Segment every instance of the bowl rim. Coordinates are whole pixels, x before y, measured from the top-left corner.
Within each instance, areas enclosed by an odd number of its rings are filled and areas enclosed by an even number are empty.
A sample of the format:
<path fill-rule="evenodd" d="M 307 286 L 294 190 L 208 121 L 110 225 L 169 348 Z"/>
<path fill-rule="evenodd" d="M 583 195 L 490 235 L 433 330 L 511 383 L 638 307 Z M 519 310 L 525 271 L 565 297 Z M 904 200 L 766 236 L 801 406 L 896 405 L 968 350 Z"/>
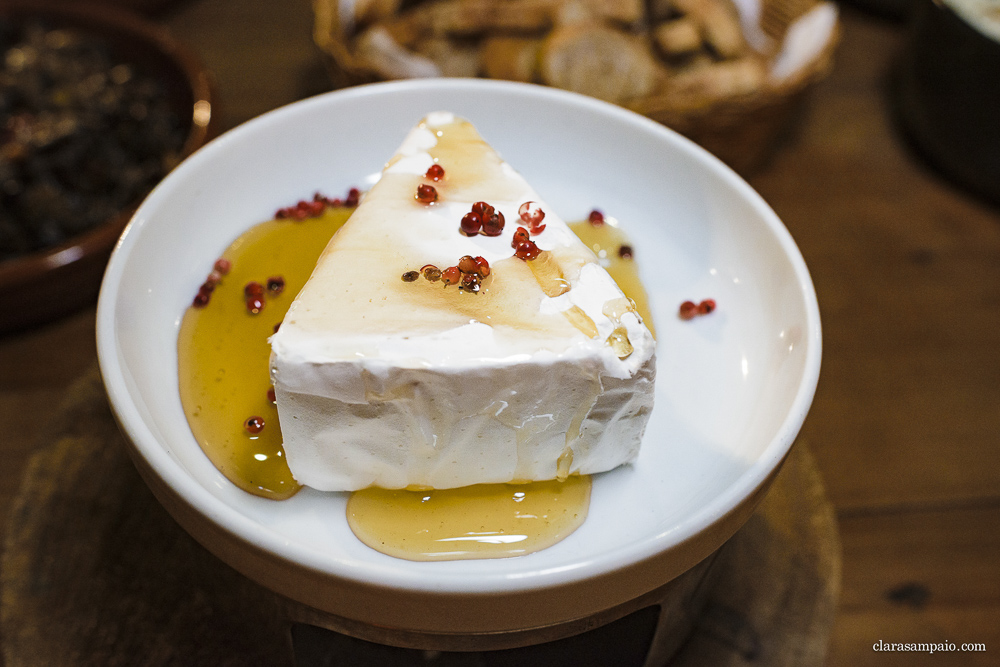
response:
<path fill-rule="evenodd" d="M 805 313 L 804 343 L 807 349 L 801 377 L 788 411 L 776 433 L 758 457 L 727 489 L 670 531 L 564 569 L 533 571 L 520 576 L 477 574 L 474 581 L 462 573 L 420 572 L 418 576 L 371 563 L 350 562 L 350 567 L 337 567 L 302 545 L 295 545 L 229 506 L 200 485 L 159 444 L 132 401 L 118 357 L 115 325 L 120 278 L 127 258 L 148 220 L 141 208 L 128 225 L 111 259 L 100 296 L 97 320 L 98 354 L 104 383 L 114 412 L 134 454 L 189 507 L 251 549 L 322 575 L 382 589 L 425 594 L 479 596 L 536 591 L 571 584 L 652 562 L 657 556 L 686 543 L 749 503 L 755 506 L 788 453 L 809 410 L 818 381 L 821 357 L 821 336 L 819 308 L 806 264 L 788 230 L 757 192 L 731 169 L 689 140 L 654 121 L 626 109 L 579 94 L 531 84 L 479 79 L 442 78 L 365 84 L 316 96 L 270 111 L 225 134 L 197 152 L 177 170 L 197 167 L 240 137 L 245 128 L 252 128 L 307 105 L 325 104 L 333 96 L 344 102 L 357 97 L 435 90 L 487 93 L 502 92 L 537 96 L 565 108 L 587 107 L 619 121 L 665 137 L 715 173 L 757 209 L 793 268 Z M 155 201 L 162 189 L 159 185 L 149 197 Z"/>
<path fill-rule="evenodd" d="M 167 29 L 127 10 L 89 3 L 71 4 L 41 0 L 10 0 L 0 5 L 0 16 L 32 17 L 62 23 L 71 23 L 100 36 L 106 31 L 125 33 L 148 45 L 176 67 L 192 97 L 191 123 L 178 156 L 184 160 L 218 133 L 218 114 L 213 106 L 216 102 L 215 82 L 194 52 L 171 35 Z M 62 269 L 101 253 L 110 253 L 136 210 L 146 197 L 138 198 L 97 226 L 73 236 L 59 244 L 0 261 L 0 286 L 20 286 L 38 280 L 48 272 Z"/>

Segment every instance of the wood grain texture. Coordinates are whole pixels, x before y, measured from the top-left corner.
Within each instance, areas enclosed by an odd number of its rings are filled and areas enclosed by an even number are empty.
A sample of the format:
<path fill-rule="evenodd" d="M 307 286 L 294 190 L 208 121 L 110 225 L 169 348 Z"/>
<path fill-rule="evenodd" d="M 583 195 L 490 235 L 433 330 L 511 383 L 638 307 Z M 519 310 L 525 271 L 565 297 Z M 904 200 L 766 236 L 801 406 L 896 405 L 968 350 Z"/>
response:
<path fill-rule="evenodd" d="M 840 516 L 844 558 L 854 566 L 845 574 L 840 608 L 850 612 L 871 610 L 889 612 L 907 608 L 917 611 L 929 606 L 976 607 L 996 604 L 1000 596 L 1000 506 L 992 506 Z"/>
<path fill-rule="evenodd" d="M 165 17 L 168 26 L 174 34 L 195 47 L 206 66 L 214 72 L 221 102 L 216 111 L 222 115 L 222 128 L 227 129 L 281 106 L 330 89 L 331 84 L 320 53 L 312 41 L 312 12 L 310 0 L 284 0 L 280 2 L 223 0 L 203 0 L 182 3 L 177 11 Z"/>
<path fill-rule="evenodd" d="M 893 125 L 885 83 L 905 35 L 897 25 L 865 20 L 847 11 L 843 39 L 834 73 L 816 91 L 791 148 L 778 154 L 769 168 L 749 179 L 785 222 L 803 253 L 815 283 L 823 321 L 824 359 L 816 400 L 801 434 L 811 442 L 835 505 L 840 509 L 929 505 L 934 503 L 975 502 L 1000 498 L 1000 465 L 989 465 L 1000 437 L 1000 226 L 1000 212 L 955 190 L 917 160 L 902 142 Z"/>
<path fill-rule="evenodd" d="M 1000 604 L 987 605 L 931 606 L 919 611 L 910 609 L 845 611 L 838 615 L 831 641 L 828 667 L 953 667 L 994 667 L 997 663 L 996 648 L 1000 643 L 1000 626 L 995 622 L 1000 615 Z M 953 643 L 956 650 L 931 652 L 923 651 L 874 651 L 873 646 L 880 640 L 893 643 Z M 985 645 L 985 650 L 963 651 L 959 648 L 966 643 Z"/>
<path fill-rule="evenodd" d="M 39 433 L 53 416 L 68 387 L 96 359 L 95 326 L 95 311 L 90 308 L 58 322 L 39 328 L 0 338 L 0 424 L 4 425 L 0 439 L 0 454 L 4 474 L 0 475 L 0 520 L 4 521 L 20 484 L 21 474 L 31 453 L 37 445 Z"/>

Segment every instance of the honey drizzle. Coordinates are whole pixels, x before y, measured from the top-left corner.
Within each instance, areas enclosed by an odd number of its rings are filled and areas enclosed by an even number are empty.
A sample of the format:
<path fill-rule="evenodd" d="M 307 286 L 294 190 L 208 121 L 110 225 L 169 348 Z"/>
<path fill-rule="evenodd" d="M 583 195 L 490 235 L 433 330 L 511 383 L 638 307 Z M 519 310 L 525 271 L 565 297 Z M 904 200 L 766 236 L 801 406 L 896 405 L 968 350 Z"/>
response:
<path fill-rule="evenodd" d="M 353 493 L 347 505 L 348 522 L 352 530 L 361 541 L 376 550 L 398 558 L 421 561 L 496 558 L 519 556 L 546 548 L 560 541 L 579 527 L 586 518 L 591 489 L 590 477 L 570 476 L 564 481 L 478 485 L 446 490 L 387 490 L 373 487 Z"/>
<path fill-rule="evenodd" d="M 571 289 L 570 281 L 566 279 L 560 266 L 553 253 L 549 251 L 542 251 L 536 259 L 526 262 L 544 294 L 549 297 L 558 297 Z"/>
<path fill-rule="evenodd" d="M 655 331 L 647 295 L 639 275 L 636 261 L 632 257 L 627 258 L 620 256 L 619 249 L 624 246 L 635 248 L 623 230 L 611 222 L 596 226 L 585 220 L 569 224 L 573 232 L 589 247 L 597 254 L 602 264 L 628 298 L 631 305 L 655 337 Z M 605 305 L 605 315 L 618 320 L 629 308 L 623 309 L 619 299 Z"/>
<path fill-rule="evenodd" d="M 267 399 L 269 347 L 266 341 L 307 278 L 331 236 L 348 219 L 351 209 L 331 209 L 320 218 L 300 222 L 270 221 L 249 229 L 222 254 L 234 267 L 214 292 L 206 309 L 189 308 L 182 321 L 178 346 L 182 404 L 195 437 L 214 465 L 231 481 L 246 492 L 277 500 L 288 498 L 299 490 L 285 462 L 276 410 Z M 554 545 L 582 524 L 588 511 L 591 484 L 589 476 L 568 475 L 572 463 L 571 434 L 567 433 L 567 446 L 557 464 L 558 480 L 525 484 L 478 485 L 448 490 L 388 490 L 372 488 L 353 493 L 348 502 L 348 521 L 359 539 L 378 550 L 400 558 L 426 560 L 511 557 Z M 620 230 L 610 225 L 595 228 L 585 221 L 570 226 L 587 244 L 610 259 L 606 268 L 634 302 L 607 304 L 616 319 L 633 307 L 653 330 L 645 294 L 633 261 L 617 258 L 617 248 L 628 240 Z M 270 275 L 283 275 L 287 286 L 281 296 L 269 298 L 260 316 L 248 315 L 242 296 L 243 285 L 250 280 L 264 281 Z M 265 429 L 253 438 L 243 428 L 243 420 L 252 414 L 265 418 Z M 589 329 L 585 322 L 573 325 Z"/>
<path fill-rule="evenodd" d="M 239 237 L 222 255 L 233 267 L 216 287 L 207 306 L 188 309 L 182 321 L 178 339 L 180 393 L 182 405 L 195 438 L 214 465 L 232 482 L 247 492 L 272 499 L 286 499 L 300 490 L 285 461 L 277 411 L 268 399 L 270 346 L 266 341 L 309 276 L 322 249 L 353 209 L 329 209 L 320 217 L 299 222 L 276 220 L 258 224 Z M 249 314 L 245 304 L 244 285 L 251 280 L 264 283 L 269 276 L 282 275 L 286 285 L 280 296 L 265 295 L 265 307 L 258 315 Z M 265 426 L 259 434 L 251 436 L 242 425 L 252 415 L 264 418 Z"/>

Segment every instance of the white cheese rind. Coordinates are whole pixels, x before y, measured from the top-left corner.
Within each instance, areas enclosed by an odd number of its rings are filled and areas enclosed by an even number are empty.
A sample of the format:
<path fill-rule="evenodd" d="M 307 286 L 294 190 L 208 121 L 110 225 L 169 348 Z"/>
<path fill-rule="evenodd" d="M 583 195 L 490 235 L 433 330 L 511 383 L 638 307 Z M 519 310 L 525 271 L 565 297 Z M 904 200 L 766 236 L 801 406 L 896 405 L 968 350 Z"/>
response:
<path fill-rule="evenodd" d="M 573 453 L 565 472 L 586 474 L 606 471 L 636 457 L 645 421 L 652 407 L 653 363 L 644 364 L 634 378 L 627 381 L 601 376 L 599 362 L 555 360 L 473 366 L 458 372 L 448 368 L 407 368 L 386 364 L 336 363 L 324 368 L 327 378 L 340 377 L 352 387 L 337 397 L 287 392 L 279 385 L 276 391 L 289 464 L 298 482 L 322 490 L 351 490 L 372 486 L 399 488 L 410 486 L 446 488 L 485 483 L 553 479 L 559 475 L 559 460 L 569 448 Z"/>
<path fill-rule="evenodd" d="M 484 195 L 478 183 L 469 188 L 441 186 L 442 200 L 433 206 L 414 205 L 411 194 L 434 159 L 438 130 L 457 121 L 448 113 L 437 113 L 413 130 L 347 225 L 335 237 L 272 340 L 271 370 L 288 465 L 298 482 L 323 491 L 347 491 L 371 486 L 448 488 L 480 483 L 545 480 L 572 473 L 589 474 L 605 471 L 635 459 L 652 405 L 655 368 L 653 336 L 633 311 L 613 319 L 603 312 L 607 303 L 623 298 L 621 290 L 571 231 L 522 178 L 477 137 L 476 148 L 497 164 L 486 172 L 505 198 L 483 197 L 506 216 L 506 228 L 500 237 L 459 235 L 457 223 L 474 202 L 460 196 Z M 430 285 L 400 285 L 400 273 L 431 262 L 443 268 L 464 254 L 484 256 L 497 271 L 520 271 L 533 281 L 521 260 L 512 259 L 511 238 L 519 223 L 518 209 L 524 201 L 538 201 L 546 212 L 546 231 L 533 237 L 540 248 L 567 256 L 569 291 L 551 298 L 538 292 L 536 318 L 556 326 L 525 327 L 446 315 L 441 326 L 433 326 L 436 310 L 422 311 L 419 301 L 409 304 L 406 289 L 429 289 Z M 370 252 L 379 265 L 362 291 L 341 262 Z M 634 352 L 621 360 L 606 340 L 617 327 L 624 327 Z M 567 325 L 564 311 L 581 310 L 597 329 L 594 337 Z M 459 294 L 456 287 L 433 286 L 454 298 L 487 299 L 487 295 Z M 368 318 L 382 317 L 380 328 L 365 327 Z"/>

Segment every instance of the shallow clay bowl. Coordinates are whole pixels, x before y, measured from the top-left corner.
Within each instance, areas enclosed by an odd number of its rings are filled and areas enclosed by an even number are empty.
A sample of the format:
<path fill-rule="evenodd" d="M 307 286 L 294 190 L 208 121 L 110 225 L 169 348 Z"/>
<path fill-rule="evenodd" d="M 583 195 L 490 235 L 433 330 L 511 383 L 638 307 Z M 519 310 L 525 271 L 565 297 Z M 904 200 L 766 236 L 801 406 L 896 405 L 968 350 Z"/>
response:
<path fill-rule="evenodd" d="M 100 362 L 110 400 L 143 477 L 178 522 L 219 557 L 249 577 L 294 600 L 370 627 L 418 633 L 473 634 L 514 632 L 582 619 L 632 600 L 674 578 L 712 553 L 744 523 L 776 475 L 809 409 L 818 377 L 821 345 L 819 313 L 809 273 L 789 233 L 762 199 L 731 170 L 695 144 L 650 119 L 590 98 L 541 86 L 482 80 L 438 79 L 367 85 L 323 95 L 268 113 L 218 138 L 173 171 L 141 205 L 111 259 L 99 302 L 97 331 Z M 177 338 L 180 319 L 216 257 L 245 229 L 315 191 L 333 194 L 370 182 L 422 115 L 445 109 L 467 118 L 566 220 L 580 220 L 595 206 L 619 219 L 630 237 L 651 302 L 658 339 L 656 403 L 637 462 L 595 477 L 589 516 L 576 532 L 549 549 L 519 558 L 430 562 L 399 560 L 370 549 L 354 537 L 344 515 L 348 495 L 304 490 L 287 501 L 273 502 L 238 490 L 211 465 L 190 433 L 178 395 Z M 679 303 L 711 297 L 718 303 L 715 313 L 686 322 L 677 317 Z"/>
<path fill-rule="evenodd" d="M 212 120 L 213 88 L 208 74 L 189 50 L 174 40 L 166 31 L 152 23 L 121 10 L 83 3 L 65 4 L 17 1 L 0 4 L 0 18 L 15 24 L 27 20 L 39 19 L 52 28 L 74 28 L 103 39 L 116 57 L 141 67 L 142 71 L 161 80 L 179 116 L 187 125 L 187 134 L 180 156 L 187 157 L 207 141 L 215 130 Z M 6 333 L 50 320 L 95 301 L 108 257 L 141 198 L 99 226 L 75 236 L 59 245 L 0 262 L 0 333 Z"/>

